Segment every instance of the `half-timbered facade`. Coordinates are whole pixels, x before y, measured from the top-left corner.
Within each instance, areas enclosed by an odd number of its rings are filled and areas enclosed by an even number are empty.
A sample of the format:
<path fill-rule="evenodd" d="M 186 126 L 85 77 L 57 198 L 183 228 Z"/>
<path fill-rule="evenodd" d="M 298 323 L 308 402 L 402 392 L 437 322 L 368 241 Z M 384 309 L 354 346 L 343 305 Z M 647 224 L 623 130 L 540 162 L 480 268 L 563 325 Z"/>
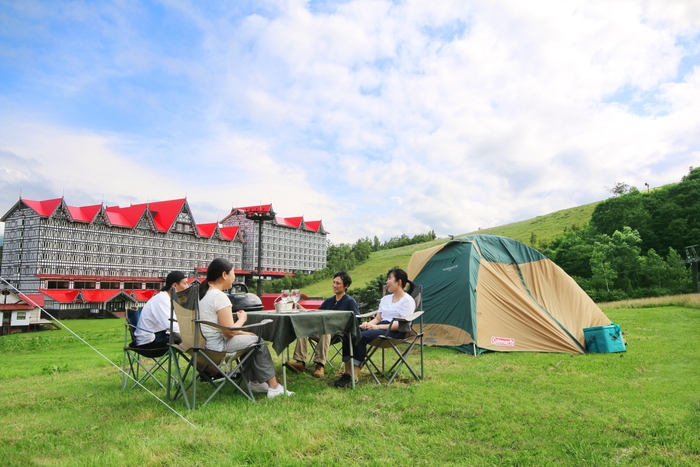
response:
<path fill-rule="evenodd" d="M 41 201 L 21 199 L 0 220 L 5 223 L 4 243 L 0 276 L 23 293 L 41 292 L 45 295 L 47 307 L 66 311 L 88 309 L 95 314 L 96 310 L 119 311 L 125 307 L 146 302 L 160 286 L 171 270 L 181 270 L 191 277 L 201 276 L 212 259 L 222 257 L 231 261 L 241 280 L 257 268 L 258 228 L 245 215 L 247 208 L 236 208 L 220 223 L 196 224 L 186 199 L 137 204 L 126 207 L 97 205 L 78 207 L 67 205 L 63 198 Z M 327 234 L 320 221 L 304 221 L 303 217 L 283 218 L 278 216 L 272 222 L 263 222 L 262 263 L 262 276 L 273 277 L 300 271 L 309 273 L 326 266 Z"/>
<path fill-rule="evenodd" d="M 262 223 L 262 247 L 261 270 L 271 272 L 291 272 L 300 271 L 306 273 L 325 268 L 326 264 L 327 242 L 327 233 L 323 227 L 321 220 L 311 221 L 306 221 L 301 217 L 284 218 L 276 215 L 274 220 Z M 256 270 L 258 259 L 258 241 L 259 225 L 246 217 L 246 212 L 269 213 L 274 212 L 271 204 L 265 205 L 235 208 L 220 223 L 225 226 L 238 226 L 242 235 L 245 239 L 243 251 L 243 268 L 247 270 Z"/>
<path fill-rule="evenodd" d="M 83 207 L 69 206 L 60 198 L 46 201 L 19 200 L 0 220 L 6 222 L 1 276 L 22 292 L 32 292 L 44 289 L 158 289 L 166 275 L 173 270 L 181 270 L 194 277 L 196 269 L 205 268 L 212 259 L 220 256 L 231 260 L 237 269 L 241 268 L 243 250 L 237 227 L 220 227 L 217 223 L 196 225 L 186 199 L 132 205 L 126 208 L 98 205 Z"/>

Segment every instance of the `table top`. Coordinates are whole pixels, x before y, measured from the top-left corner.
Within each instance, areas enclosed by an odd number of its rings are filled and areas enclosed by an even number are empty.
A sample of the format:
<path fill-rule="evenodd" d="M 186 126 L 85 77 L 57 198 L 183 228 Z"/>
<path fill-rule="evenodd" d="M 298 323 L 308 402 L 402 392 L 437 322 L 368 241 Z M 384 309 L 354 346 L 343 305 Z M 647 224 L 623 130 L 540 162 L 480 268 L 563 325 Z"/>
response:
<path fill-rule="evenodd" d="M 247 312 L 248 318 L 246 324 L 256 324 L 265 319 L 272 319 L 273 323 L 255 329 L 256 333 L 265 340 L 273 343 L 272 347 L 279 356 L 291 343 L 299 337 L 308 337 L 329 334 L 346 333 L 352 335 L 355 341 L 361 334 L 355 314 L 351 311 L 325 310 L 316 310 L 293 312 L 278 313 L 273 310 L 264 310 L 255 312 Z"/>

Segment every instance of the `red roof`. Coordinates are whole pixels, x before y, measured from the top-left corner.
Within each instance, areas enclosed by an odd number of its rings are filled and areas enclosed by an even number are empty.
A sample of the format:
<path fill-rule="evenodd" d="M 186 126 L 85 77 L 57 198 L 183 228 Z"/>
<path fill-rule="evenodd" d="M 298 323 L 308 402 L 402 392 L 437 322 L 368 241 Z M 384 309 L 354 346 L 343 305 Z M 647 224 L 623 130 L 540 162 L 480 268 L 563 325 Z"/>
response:
<path fill-rule="evenodd" d="M 127 208 L 123 208 L 116 206 L 107 207 L 105 210 L 109 221 L 112 226 L 125 227 L 134 228 L 142 218 L 146 208 L 146 205 L 133 205 Z"/>
<path fill-rule="evenodd" d="M 53 299 L 61 303 L 73 303 L 79 294 L 81 290 L 71 290 L 63 289 L 65 290 L 53 289 L 39 289 L 40 292 Z"/>
<path fill-rule="evenodd" d="M 311 231 L 318 232 L 321 227 L 322 221 L 320 220 L 316 220 L 318 221 L 306 221 L 305 224 L 306 228 Z"/>
<path fill-rule="evenodd" d="M 36 201 L 28 200 L 20 198 L 23 203 L 24 203 L 38 214 L 43 217 L 50 217 L 54 212 L 61 202 L 62 198 L 55 199 L 43 201 Z"/>
<path fill-rule="evenodd" d="M 303 217 L 302 216 L 298 217 L 285 218 L 277 217 L 275 219 L 276 224 L 284 226 L 298 229 L 301 225 L 303 221 Z"/>
<path fill-rule="evenodd" d="M 222 239 L 227 240 L 234 240 L 238 232 L 239 228 L 238 226 L 230 226 L 226 227 L 220 227 L 219 230 L 221 234 Z"/>
<path fill-rule="evenodd" d="M 84 301 L 88 303 L 104 303 L 114 298 L 119 294 L 123 293 L 123 290 L 117 289 L 109 289 L 103 290 L 99 289 L 84 289 L 80 291 L 82 295 Z"/>
<path fill-rule="evenodd" d="M 93 221 L 99 212 L 102 207 L 101 203 L 100 205 L 95 205 L 83 207 L 66 206 L 71 216 L 74 221 L 83 222 L 89 223 Z"/>
<path fill-rule="evenodd" d="M 40 293 L 30 294 L 25 294 L 21 293 L 17 295 L 23 300 L 33 306 L 44 307 L 44 295 Z"/>
<path fill-rule="evenodd" d="M 63 274 L 65 275 L 53 274 L 36 274 L 35 276 L 45 280 L 98 280 L 102 282 L 119 282 L 123 281 L 136 282 L 140 281 L 149 282 L 163 282 L 166 278 L 138 276 L 109 276 L 87 275 L 71 275 Z"/>
<path fill-rule="evenodd" d="M 151 211 L 156 229 L 161 232 L 167 232 L 171 229 L 183 207 L 185 205 L 186 199 L 171 200 L 167 201 L 153 202 L 143 205 Z"/>
<path fill-rule="evenodd" d="M 216 222 L 214 223 L 202 224 L 198 224 L 197 227 L 198 233 L 200 237 L 211 238 L 215 231 L 218 226 Z"/>
<path fill-rule="evenodd" d="M 156 291 L 151 289 L 148 289 L 144 290 L 132 290 L 131 293 L 138 301 L 147 301 L 154 296 Z"/>
<path fill-rule="evenodd" d="M 267 204 L 269 205 L 264 205 L 254 206 L 244 207 L 234 208 L 234 212 L 236 209 L 238 210 L 246 212 L 264 213 L 265 214 L 269 213 L 272 209 L 272 204 Z"/>

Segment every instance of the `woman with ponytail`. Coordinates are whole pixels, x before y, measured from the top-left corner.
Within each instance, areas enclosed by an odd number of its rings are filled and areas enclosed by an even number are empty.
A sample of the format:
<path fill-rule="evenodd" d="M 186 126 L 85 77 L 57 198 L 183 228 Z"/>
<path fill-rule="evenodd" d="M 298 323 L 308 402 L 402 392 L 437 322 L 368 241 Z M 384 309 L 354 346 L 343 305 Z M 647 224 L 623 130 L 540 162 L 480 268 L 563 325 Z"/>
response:
<path fill-rule="evenodd" d="M 251 390 L 255 392 L 267 392 L 267 397 L 271 398 L 284 394 L 291 395 L 295 394 L 287 390 L 277 381 L 271 356 L 265 342 L 253 333 L 239 330 L 235 331 L 223 330 L 210 326 L 202 325 L 202 333 L 206 340 L 206 348 L 215 351 L 233 353 L 257 343 L 257 347 L 252 350 L 253 354 L 242 367 L 245 377 L 250 383 Z M 200 285 L 199 299 L 200 318 L 204 320 L 214 322 L 227 327 L 240 327 L 246 324 L 247 316 L 246 311 L 238 310 L 234 319 L 231 302 L 224 291 L 231 289 L 235 276 L 232 262 L 222 258 L 216 258 L 208 266 L 206 278 Z"/>
<path fill-rule="evenodd" d="M 353 360 L 350 356 L 350 341 L 346 334 L 343 338 L 343 359 L 345 363 L 345 373 L 334 383 L 336 387 L 345 387 L 352 384 L 351 372 L 353 363 L 357 368 L 356 373 L 365 361 L 367 352 L 366 347 L 368 343 L 380 336 L 386 335 L 397 338 L 403 338 L 405 333 L 398 331 L 398 323 L 394 322 L 390 330 L 392 319 L 400 317 L 404 318 L 410 316 L 415 310 L 416 304 L 410 293 L 413 289 L 414 285 L 408 278 L 407 274 L 404 270 L 396 268 L 389 271 L 387 275 L 386 288 L 387 294 L 381 299 L 378 311 L 373 320 L 361 324 L 361 339 L 353 346 Z M 410 285 L 408 292 L 404 289 Z"/>

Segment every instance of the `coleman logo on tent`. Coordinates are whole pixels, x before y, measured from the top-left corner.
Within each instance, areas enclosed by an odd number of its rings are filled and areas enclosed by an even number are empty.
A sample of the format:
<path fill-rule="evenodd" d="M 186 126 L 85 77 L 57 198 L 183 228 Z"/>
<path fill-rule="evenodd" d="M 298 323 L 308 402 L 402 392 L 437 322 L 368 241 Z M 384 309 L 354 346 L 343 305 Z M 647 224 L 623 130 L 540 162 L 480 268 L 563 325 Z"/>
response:
<path fill-rule="evenodd" d="M 508 338 L 492 336 L 491 339 L 491 344 L 494 345 L 501 346 L 514 347 L 515 345 L 515 340 L 511 338 Z"/>
<path fill-rule="evenodd" d="M 453 265 L 455 266 L 446 267 L 448 268 L 443 268 L 443 271 L 448 271 L 448 272 L 453 270 L 454 269 L 455 269 L 459 266 L 457 265 Z"/>

